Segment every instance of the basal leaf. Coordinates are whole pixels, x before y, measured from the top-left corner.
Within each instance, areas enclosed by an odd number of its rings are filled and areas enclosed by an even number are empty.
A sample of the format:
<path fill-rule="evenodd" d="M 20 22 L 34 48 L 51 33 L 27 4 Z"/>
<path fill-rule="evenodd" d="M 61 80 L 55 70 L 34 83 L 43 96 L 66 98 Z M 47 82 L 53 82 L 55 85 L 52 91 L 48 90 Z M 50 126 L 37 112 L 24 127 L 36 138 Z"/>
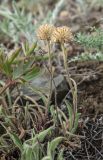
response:
<path fill-rule="evenodd" d="M 36 68 L 34 68 L 30 71 L 21 77 L 26 81 L 30 81 L 31 80 L 40 74 L 40 68 L 34 67 Z"/>
<path fill-rule="evenodd" d="M 9 133 L 10 137 L 13 141 L 15 145 L 19 148 L 22 153 L 23 149 L 22 143 L 18 136 L 14 133 Z"/>

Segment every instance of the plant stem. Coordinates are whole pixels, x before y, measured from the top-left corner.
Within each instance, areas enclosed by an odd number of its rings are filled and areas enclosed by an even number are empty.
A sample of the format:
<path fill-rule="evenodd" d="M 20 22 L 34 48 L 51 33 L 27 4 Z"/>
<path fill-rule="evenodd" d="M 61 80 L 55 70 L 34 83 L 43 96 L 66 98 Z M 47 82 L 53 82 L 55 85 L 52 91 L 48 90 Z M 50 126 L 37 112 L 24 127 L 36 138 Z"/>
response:
<path fill-rule="evenodd" d="M 47 112 L 48 112 L 51 98 L 52 94 L 52 81 L 53 77 L 52 66 L 51 56 L 51 52 L 50 41 L 47 41 L 48 51 L 49 61 L 49 65 L 50 69 L 49 67 L 50 77 L 50 87 L 48 100 L 47 107 Z"/>
<path fill-rule="evenodd" d="M 67 80 L 69 84 L 72 94 L 73 96 L 73 87 L 72 82 L 70 78 L 70 74 L 68 72 L 67 57 L 67 55 L 64 45 L 64 43 L 61 44 L 61 45 L 63 53 L 64 66 L 66 71 L 67 76 Z"/>
<path fill-rule="evenodd" d="M 10 82 L 2 88 L 0 92 L 0 96 L 1 95 L 8 89 L 11 84 Z"/>
<path fill-rule="evenodd" d="M 67 58 L 67 53 L 64 46 L 64 43 L 62 43 L 61 46 L 63 53 L 64 66 L 66 71 L 67 76 L 67 80 L 72 94 L 73 100 L 73 122 L 72 126 L 74 126 L 76 113 L 77 113 L 77 86 L 74 80 L 70 78 L 70 75 L 68 71 Z M 73 85 L 72 83 L 73 81 Z"/>

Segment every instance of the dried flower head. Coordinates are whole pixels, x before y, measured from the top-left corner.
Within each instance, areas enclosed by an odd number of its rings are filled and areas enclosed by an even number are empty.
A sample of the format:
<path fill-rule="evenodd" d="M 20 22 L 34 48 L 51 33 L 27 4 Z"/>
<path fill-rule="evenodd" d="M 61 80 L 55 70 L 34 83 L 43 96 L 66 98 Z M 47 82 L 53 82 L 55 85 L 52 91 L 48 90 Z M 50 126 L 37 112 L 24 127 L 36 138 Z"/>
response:
<path fill-rule="evenodd" d="M 51 36 L 55 28 L 53 25 L 47 24 L 43 24 L 45 25 L 41 25 L 38 30 L 37 33 L 37 37 L 41 40 L 50 40 L 51 38 Z"/>
<path fill-rule="evenodd" d="M 70 28 L 66 26 L 62 26 L 64 27 L 57 27 L 54 31 L 52 35 L 52 41 L 54 42 L 67 43 L 72 40 L 73 40 L 73 36 Z"/>

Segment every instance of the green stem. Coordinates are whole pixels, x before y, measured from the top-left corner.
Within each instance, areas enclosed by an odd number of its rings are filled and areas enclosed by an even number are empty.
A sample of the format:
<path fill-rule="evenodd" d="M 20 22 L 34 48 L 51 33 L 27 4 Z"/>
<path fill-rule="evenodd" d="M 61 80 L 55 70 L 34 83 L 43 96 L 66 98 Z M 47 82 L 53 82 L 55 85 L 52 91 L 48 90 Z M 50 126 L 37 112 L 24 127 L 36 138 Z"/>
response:
<path fill-rule="evenodd" d="M 63 55 L 64 65 L 66 72 L 67 76 L 67 80 L 69 84 L 69 85 L 73 96 L 73 91 L 74 93 L 73 88 L 72 81 L 71 81 L 69 72 L 68 71 L 67 59 L 67 55 L 64 45 L 64 43 L 62 43 L 61 48 L 62 46 Z"/>
<path fill-rule="evenodd" d="M 49 67 L 50 75 L 50 87 L 48 100 L 47 107 L 47 112 L 48 112 L 51 98 L 52 94 L 52 81 L 53 77 L 52 66 L 51 53 L 50 41 L 47 41 L 48 50 L 49 64 L 50 69 Z"/>
<path fill-rule="evenodd" d="M 72 124 L 74 127 L 75 118 L 77 111 L 77 87 L 75 82 L 74 84 L 75 81 L 70 78 L 70 75 L 68 71 L 67 58 L 67 53 L 64 46 L 64 43 L 61 44 L 61 45 L 63 53 L 64 66 L 66 71 L 67 76 L 67 80 L 72 94 L 73 100 L 73 124 Z M 73 85 L 72 83 L 73 81 Z"/>

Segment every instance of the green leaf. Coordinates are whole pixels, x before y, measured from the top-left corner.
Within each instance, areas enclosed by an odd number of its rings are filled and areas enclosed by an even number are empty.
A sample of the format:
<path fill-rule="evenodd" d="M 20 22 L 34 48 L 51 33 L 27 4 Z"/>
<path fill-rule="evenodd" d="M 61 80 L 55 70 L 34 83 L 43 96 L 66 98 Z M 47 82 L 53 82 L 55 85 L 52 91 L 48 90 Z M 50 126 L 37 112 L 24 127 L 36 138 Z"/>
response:
<path fill-rule="evenodd" d="M 60 151 L 58 155 L 57 160 L 64 160 L 63 155 L 64 150 L 63 149 L 61 150 Z"/>
<path fill-rule="evenodd" d="M 76 130 L 78 126 L 79 116 L 80 118 L 80 113 L 76 113 L 75 119 L 74 126 L 71 132 L 74 133 Z"/>
<path fill-rule="evenodd" d="M 23 73 L 23 63 L 21 63 L 16 66 L 18 67 L 14 67 L 13 70 L 13 79 L 16 79 L 20 77 Z"/>
<path fill-rule="evenodd" d="M 4 73 L 8 76 L 10 76 L 12 72 L 12 69 L 9 64 L 8 60 L 6 60 L 2 65 L 2 69 Z"/>
<path fill-rule="evenodd" d="M 32 64 L 33 66 L 34 61 L 33 57 L 32 59 L 28 60 L 28 62 L 24 63 L 23 66 L 24 72 L 28 70 L 30 67 L 31 69 Z"/>
<path fill-rule="evenodd" d="M 0 104 L 0 116 L 2 114 L 2 110 L 3 110 L 2 106 Z"/>
<path fill-rule="evenodd" d="M 37 137 L 41 143 L 42 141 L 43 143 L 44 138 L 51 132 L 54 127 L 52 127 L 54 126 L 50 127 L 47 129 L 43 131 L 38 134 L 36 139 L 35 140 L 37 140 Z"/>
<path fill-rule="evenodd" d="M 30 47 L 32 48 L 28 48 L 30 49 L 26 52 L 26 55 L 28 55 L 32 54 L 35 49 L 37 46 L 37 42 L 35 43 Z"/>
<path fill-rule="evenodd" d="M 47 156 L 43 158 L 41 159 L 43 160 L 50 160 L 52 159 L 48 156 Z"/>
<path fill-rule="evenodd" d="M 29 71 L 23 76 L 22 77 L 25 81 L 29 81 L 33 79 L 40 74 L 40 68 L 34 67 L 36 68 L 34 68 L 30 71 Z"/>
<path fill-rule="evenodd" d="M 19 54 L 21 50 L 21 48 L 19 48 L 14 52 L 13 52 L 11 57 L 8 59 L 9 65 L 11 65 L 17 57 Z"/>
<path fill-rule="evenodd" d="M 22 159 L 23 160 L 36 160 L 36 155 L 32 153 L 36 150 L 33 151 L 33 149 L 32 145 L 29 145 L 24 142 L 23 147 L 23 151 L 21 155 Z"/>
<path fill-rule="evenodd" d="M 22 62 L 19 62 L 17 65 L 17 67 L 14 67 L 13 72 L 13 79 L 15 79 L 19 78 L 24 74 L 27 72 L 28 74 L 30 67 L 31 69 L 32 63 L 33 65 L 34 60 L 30 60 L 30 61 L 26 63 Z"/>
<path fill-rule="evenodd" d="M 47 152 L 50 157 L 54 159 L 55 155 L 55 150 L 60 142 L 65 138 L 63 137 L 58 137 L 56 138 L 49 143 L 48 144 L 48 151 Z"/>
<path fill-rule="evenodd" d="M 36 134 L 34 139 L 30 139 L 24 142 L 23 146 L 24 152 L 23 150 L 22 156 L 24 159 L 23 160 L 38 160 L 42 158 L 43 154 L 42 147 L 41 148 L 42 144 L 40 145 L 37 140 L 37 136 Z M 36 138 L 36 142 L 35 140 Z M 30 158 L 31 156 L 31 159 Z"/>
<path fill-rule="evenodd" d="M 19 148 L 22 153 L 23 149 L 22 143 L 18 136 L 14 133 L 9 133 L 10 137 L 13 141 L 15 145 Z"/>
<path fill-rule="evenodd" d="M 31 148 L 28 148 L 27 152 L 26 150 L 26 157 L 25 155 L 26 160 L 33 160 L 33 153 L 31 152 L 33 152 Z"/>
<path fill-rule="evenodd" d="M 68 109 L 68 113 L 69 121 L 70 125 L 69 123 L 69 129 L 71 132 L 73 125 L 73 110 L 71 105 L 70 104 L 70 103 L 66 102 L 68 101 L 65 101 L 67 109 Z"/>

